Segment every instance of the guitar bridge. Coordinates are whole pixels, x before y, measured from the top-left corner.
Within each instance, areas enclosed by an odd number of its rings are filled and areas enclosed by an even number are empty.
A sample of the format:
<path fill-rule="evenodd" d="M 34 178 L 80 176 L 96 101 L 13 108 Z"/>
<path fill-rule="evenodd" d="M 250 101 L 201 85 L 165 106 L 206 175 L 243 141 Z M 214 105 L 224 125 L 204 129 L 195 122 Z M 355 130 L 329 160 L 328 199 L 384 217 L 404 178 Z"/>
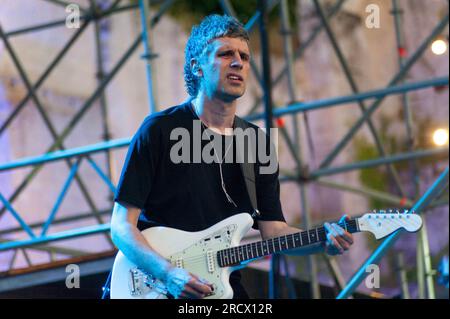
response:
<path fill-rule="evenodd" d="M 133 297 L 144 296 L 152 290 L 159 294 L 167 295 L 167 291 L 162 283 L 151 275 L 147 274 L 138 267 L 130 269 L 129 285 L 130 293 Z"/>

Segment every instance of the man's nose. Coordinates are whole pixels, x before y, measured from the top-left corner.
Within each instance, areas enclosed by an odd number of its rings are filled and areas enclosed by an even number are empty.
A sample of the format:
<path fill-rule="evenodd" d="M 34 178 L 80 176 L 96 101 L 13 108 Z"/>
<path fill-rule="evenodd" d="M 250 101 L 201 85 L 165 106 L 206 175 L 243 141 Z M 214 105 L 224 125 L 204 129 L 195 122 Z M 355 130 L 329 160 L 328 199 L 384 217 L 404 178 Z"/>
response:
<path fill-rule="evenodd" d="M 242 69 L 243 67 L 243 63 L 241 58 L 239 54 L 238 54 L 236 55 L 235 55 L 231 64 L 231 67 L 238 68 L 238 69 Z"/>

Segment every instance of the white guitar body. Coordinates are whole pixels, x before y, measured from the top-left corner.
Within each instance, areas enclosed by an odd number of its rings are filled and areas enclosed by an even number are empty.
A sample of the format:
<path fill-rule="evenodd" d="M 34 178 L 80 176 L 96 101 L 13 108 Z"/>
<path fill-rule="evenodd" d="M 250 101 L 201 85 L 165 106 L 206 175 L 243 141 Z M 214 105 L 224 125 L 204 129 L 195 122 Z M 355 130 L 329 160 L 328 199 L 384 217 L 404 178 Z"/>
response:
<path fill-rule="evenodd" d="M 228 299 L 233 298 L 233 291 L 229 283 L 229 278 L 232 271 L 242 267 L 247 263 L 257 258 L 277 252 L 281 252 L 309 245 L 321 241 L 327 241 L 326 230 L 322 227 L 273 238 L 245 245 L 239 246 L 240 241 L 254 223 L 252 217 L 246 213 L 242 213 L 230 217 L 202 231 L 196 232 L 190 232 L 164 227 L 153 227 L 143 231 L 142 234 L 153 249 L 177 267 L 185 269 L 212 284 L 214 289 L 213 293 L 205 298 Z M 111 282 L 111 299 L 166 299 L 170 296 L 162 282 L 154 278 L 151 274 L 145 273 L 119 252 L 116 257 L 113 267 Z M 422 225 L 422 219 L 418 214 L 394 213 L 381 211 L 381 214 L 375 213 L 369 213 L 341 224 L 346 230 L 352 233 L 363 231 L 371 232 L 376 239 L 380 239 L 400 229 L 410 232 L 418 231 Z"/>
<path fill-rule="evenodd" d="M 214 285 L 214 294 L 205 298 L 224 299 L 232 299 L 233 291 L 229 283 L 229 277 L 232 271 L 242 267 L 219 267 L 216 252 L 222 249 L 237 246 L 253 224 L 253 220 L 249 214 L 242 213 L 230 217 L 202 231 L 196 232 L 190 232 L 164 227 L 153 227 L 145 230 L 141 233 L 154 250 L 170 261 L 174 265 L 194 274 Z M 151 275 L 145 274 L 119 251 L 116 257 L 112 271 L 111 288 L 111 299 L 167 299 L 165 288 L 158 280 L 154 280 Z"/>

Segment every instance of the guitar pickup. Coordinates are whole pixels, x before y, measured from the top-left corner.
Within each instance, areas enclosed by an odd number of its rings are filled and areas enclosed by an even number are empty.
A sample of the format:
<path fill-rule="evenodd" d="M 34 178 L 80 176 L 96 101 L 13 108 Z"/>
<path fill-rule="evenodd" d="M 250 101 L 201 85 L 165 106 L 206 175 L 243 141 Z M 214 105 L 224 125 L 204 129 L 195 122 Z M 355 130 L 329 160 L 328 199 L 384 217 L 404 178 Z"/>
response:
<path fill-rule="evenodd" d="M 207 264 L 209 274 L 210 273 L 214 273 L 215 269 L 215 261 L 213 251 L 209 250 L 206 254 Z"/>

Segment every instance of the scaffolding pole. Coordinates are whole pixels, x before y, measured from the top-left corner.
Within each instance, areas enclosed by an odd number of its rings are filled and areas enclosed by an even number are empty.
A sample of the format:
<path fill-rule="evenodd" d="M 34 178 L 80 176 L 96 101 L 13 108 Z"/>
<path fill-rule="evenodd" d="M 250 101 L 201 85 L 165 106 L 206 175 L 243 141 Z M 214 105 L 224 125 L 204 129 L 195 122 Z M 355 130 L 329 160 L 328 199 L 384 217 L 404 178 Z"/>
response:
<path fill-rule="evenodd" d="M 139 4 L 141 17 L 142 33 L 142 38 L 144 49 L 144 53 L 141 57 L 145 60 L 145 64 L 147 80 L 147 91 L 149 103 L 150 114 L 157 113 L 157 108 L 155 94 L 153 88 L 153 76 L 154 66 L 152 60 L 158 56 L 154 53 L 152 49 L 152 43 L 150 35 L 151 31 L 150 9 L 150 0 L 139 0 Z"/>
<path fill-rule="evenodd" d="M 390 95 L 432 87 L 448 86 L 449 82 L 449 76 L 445 77 L 435 78 L 427 80 L 389 87 L 357 94 L 332 98 L 315 100 L 307 102 L 293 104 L 277 108 L 273 112 L 273 116 L 277 118 L 293 112 L 303 112 L 341 105 L 356 102 L 360 100 L 376 98 L 376 99 L 380 99 Z M 249 121 L 254 121 L 263 119 L 264 115 L 263 113 L 247 115 L 245 119 Z"/>
<path fill-rule="evenodd" d="M 270 138 L 270 130 L 273 126 L 272 117 L 272 111 L 271 76 L 269 50 L 269 41 L 267 29 L 268 16 L 267 15 L 267 0 L 258 0 L 257 4 L 259 15 L 259 27 L 261 51 L 262 78 L 265 112 L 265 118 L 264 116 L 266 131 Z M 279 274 L 279 258 L 276 254 L 271 257 L 271 265 L 269 275 L 269 298 L 273 299 L 277 297 L 279 293 L 278 290 L 280 277 Z"/>
<path fill-rule="evenodd" d="M 107 22 L 99 19 L 94 20 L 95 32 L 95 47 L 96 57 L 97 71 L 96 76 L 98 85 L 102 82 L 105 76 L 105 70 L 103 52 L 103 48 L 104 48 L 101 37 L 102 33 L 102 27 L 106 27 L 105 26 Z M 102 137 L 103 141 L 107 142 L 111 139 L 111 135 L 108 122 L 108 108 L 106 96 L 105 92 L 102 92 L 99 98 L 100 106 L 101 106 L 102 122 L 103 135 Z M 113 166 L 113 160 L 109 149 L 105 151 L 105 157 L 107 170 L 109 178 L 115 180 L 114 175 Z M 90 0 L 92 12 L 97 10 L 95 0 Z M 110 9 L 114 9 L 118 5 L 120 0 L 113 3 Z"/>

